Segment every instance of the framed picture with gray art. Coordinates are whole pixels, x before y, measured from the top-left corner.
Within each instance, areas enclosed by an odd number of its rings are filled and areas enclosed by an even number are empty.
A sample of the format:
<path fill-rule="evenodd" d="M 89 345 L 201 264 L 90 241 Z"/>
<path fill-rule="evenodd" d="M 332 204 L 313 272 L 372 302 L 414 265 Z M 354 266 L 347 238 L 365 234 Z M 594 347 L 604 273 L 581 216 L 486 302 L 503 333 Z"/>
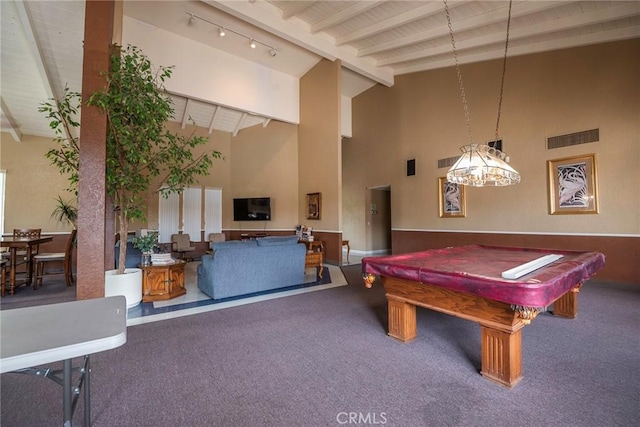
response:
<path fill-rule="evenodd" d="M 465 189 L 463 185 L 452 183 L 447 181 L 446 177 L 439 177 L 438 182 L 439 212 L 439 218 L 462 218 L 466 217 L 466 210 Z"/>
<path fill-rule="evenodd" d="M 598 214 L 597 177 L 596 157 L 594 153 L 584 155 L 551 160 L 547 162 L 548 175 L 549 211 L 550 215 L 573 214 Z"/>

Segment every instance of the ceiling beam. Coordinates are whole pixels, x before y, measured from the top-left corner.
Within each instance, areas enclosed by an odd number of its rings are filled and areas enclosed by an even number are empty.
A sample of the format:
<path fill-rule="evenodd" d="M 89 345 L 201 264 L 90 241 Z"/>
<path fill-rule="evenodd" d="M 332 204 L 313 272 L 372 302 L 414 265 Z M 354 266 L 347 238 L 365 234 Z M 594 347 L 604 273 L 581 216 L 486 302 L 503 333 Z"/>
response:
<path fill-rule="evenodd" d="M 552 20 L 515 29 L 510 30 L 510 41 L 543 35 L 551 33 L 557 33 L 579 27 L 600 24 L 637 15 L 638 5 L 631 3 L 618 6 L 613 6 L 603 10 L 599 10 Z M 378 61 L 377 64 L 383 66 L 412 61 L 445 53 L 452 52 L 452 47 L 448 44 L 392 57 Z M 459 55 L 464 55 L 464 50 L 472 49 L 476 47 L 502 42 L 504 45 L 505 33 L 499 32 L 456 42 L 456 48 Z"/>
<path fill-rule="evenodd" d="M 0 95 L 0 115 L 2 124 L 1 129 L 3 132 L 7 132 L 11 134 L 15 142 L 22 142 L 22 133 L 19 128 L 19 127 L 5 103 Z"/>
<path fill-rule="evenodd" d="M 187 98 L 187 99 L 181 123 L 181 129 L 185 129 L 189 116 L 189 111 L 191 104 L 192 100 L 191 98 Z"/>
<path fill-rule="evenodd" d="M 442 12 L 443 8 L 443 3 L 439 2 L 428 2 L 428 3 L 400 14 L 392 17 L 383 21 L 377 22 L 361 29 L 341 36 L 336 39 L 336 45 L 342 45 L 366 38 L 410 23 L 436 14 Z M 470 0 L 452 1 L 448 2 L 450 8 L 464 4 L 469 2 Z"/>
<path fill-rule="evenodd" d="M 311 25 L 310 31 L 313 34 L 338 25 L 356 16 L 380 5 L 383 2 L 377 1 L 361 1 L 357 2 L 351 2 L 348 7 L 336 13 L 335 13 L 320 21 Z"/>
<path fill-rule="evenodd" d="M 241 127 L 246 119 L 248 113 L 244 112 L 239 119 L 234 129 L 233 134 L 234 138 L 236 136 L 241 128 Z"/>
<path fill-rule="evenodd" d="M 220 109 L 220 107 L 216 105 L 215 104 L 208 131 L 209 134 L 213 134 L 212 133 L 214 129 L 214 126 L 216 118 L 217 115 Z"/>
<path fill-rule="evenodd" d="M 312 6 L 314 2 L 312 1 L 305 1 L 300 0 L 296 1 L 290 1 L 287 6 L 283 10 L 282 15 L 282 19 L 286 20 L 302 12 Z"/>
<path fill-rule="evenodd" d="M 54 99 L 58 99 L 52 83 L 52 79 L 44 58 L 39 40 L 34 28 L 29 10 L 27 9 L 26 2 L 20 1 L 14 2 L 22 25 L 25 31 L 25 36 L 30 47 L 37 67 L 42 79 L 43 85 L 48 97 Z"/>
<path fill-rule="evenodd" d="M 368 48 L 363 48 L 358 51 L 358 56 L 366 56 L 434 39 L 449 35 L 449 30 L 448 25 L 444 24 L 425 31 L 400 38 Z M 476 15 L 469 18 L 453 22 L 453 28 L 455 33 L 459 33 L 463 31 L 471 30 L 494 23 L 505 22 L 507 15 L 507 11 L 505 7 L 501 7 L 480 15 Z M 546 2 L 537 2 L 527 2 L 517 3 L 513 5 L 511 17 L 512 19 L 565 5 L 574 2 L 568 1 Z"/>
<path fill-rule="evenodd" d="M 249 23 L 310 51 L 331 61 L 341 60 L 343 67 L 347 68 L 385 86 L 393 86 L 394 82 L 393 72 L 390 68 L 378 67 L 369 59 L 359 58 L 353 50 L 348 48 L 335 46 L 334 40 L 325 34 L 327 33 L 311 34 L 306 26 L 293 19 L 284 22 L 280 17 L 280 9 L 263 1 L 257 0 L 250 2 L 207 0 L 203 0 L 203 2 Z"/>
<path fill-rule="evenodd" d="M 509 57 L 545 52 L 562 49 L 625 40 L 637 38 L 640 31 L 640 24 L 619 29 L 616 29 L 594 33 L 579 35 L 558 40 L 555 39 L 509 48 Z M 430 70 L 454 66 L 454 59 L 452 58 L 433 62 L 396 68 L 396 74 L 398 75 Z M 463 56 L 459 57 L 460 64 L 465 64 L 503 58 L 504 54 L 504 47 L 486 52 Z"/>

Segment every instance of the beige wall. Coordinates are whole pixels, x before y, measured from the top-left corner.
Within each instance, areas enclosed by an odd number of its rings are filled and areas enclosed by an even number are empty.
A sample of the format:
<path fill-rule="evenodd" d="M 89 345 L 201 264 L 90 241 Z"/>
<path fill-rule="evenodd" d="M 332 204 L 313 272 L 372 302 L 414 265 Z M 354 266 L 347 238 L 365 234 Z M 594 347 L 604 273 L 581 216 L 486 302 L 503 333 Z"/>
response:
<path fill-rule="evenodd" d="M 56 205 L 55 199 L 60 195 L 64 200 L 71 200 L 75 198 L 75 194 L 64 191 L 68 186 L 67 178 L 60 175 L 57 169 L 50 165 L 50 161 L 45 157 L 45 153 L 56 146 L 51 139 L 24 135 L 21 142 L 15 142 L 9 133 L 2 132 L 0 136 L 0 169 L 6 170 L 5 205 L 5 218 L 4 231 L 10 233 L 15 228 L 40 228 L 45 232 L 54 232 L 69 231 L 71 227 L 58 223 L 51 215 Z"/>
<path fill-rule="evenodd" d="M 299 219 L 297 214 L 298 198 L 298 131 L 297 126 L 272 120 L 266 128 L 259 125 L 244 129 L 231 139 L 231 151 L 233 159 L 231 173 L 231 191 L 225 195 L 224 217 L 228 219 L 231 228 L 238 230 L 252 230 L 256 231 L 285 229 L 293 231 Z M 271 197 L 272 220 L 261 222 L 233 222 L 232 199 L 236 197 Z"/>
<path fill-rule="evenodd" d="M 211 175 L 201 180 L 198 185 L 223 188 L 223 229 L 248 229 L 247 223 L 232 223 L 232 197 L 265 196 L 273 197 L 275 219 L 263 226 L 273 230 L 293 229 L 296 223 L 307 223 L 304 210 L 305 193 L 320 191 L 323 197 L 322 220 L 308 225 L 333 232 L 342 229 L 353 250 L 374 250 L 366 243 L 367 191 L 373 187 L 391 186 L 391 226 L 396 230 L 417 230 L 567 234 L 576 233 L 640 236 L 640 209 L 637 189 L 640 182 L 640 117 L 638 101 L 640 97 L 640 42 L 636 40 L 512 58 L 508 65 L 501 131 L 512 164 L 522 175 L 522 184 L 504 188 L 470 188 L 467 193 L 467 218 L 438 219 L 436 179 L 446 174 L 446 169 L 436 169 L 436 159 L 457 155 L 458 147 L 468 142 L 454 68 L 399 76 L 393 88 L 378 86 L 353 99 L 353 138 L 340 140 L 339 64 L 324 60 L 305 77 L 301 84 L 303 123 L 299 126 L 272 121 L 265 129 L 260 125 L 240 131 L 236 137 L 224 132 L 213 132 L 205 149 L 219 149 L 227 159 L 215 161 Z M 61 226 L 49 218 L 57 195 L 65 195 L 66 181 L 43 155 L 53 145 L 49 140 L 25 135 L 24 142 L 16 143 L 5 133 L 1 135 L 0 168 L 7 170 L 5 229 L 40 225 L 47 231 L 56 231 Z M 546 160 L 593 152 L 598 156 L 600 214 L 553 216 L 547 214 Z M 462 66 L 476 140 L 485 141 L 493 138 L 499 83 L 500 61 Z M 545 137 L 592 128 L 600 128 L 600 142 L 546 151 Z M 157 195 L 150 199 L 149 228 L 157 227 Z M 406 159 L 417 158 L 416 176 L 405 177 Z M 174 122 L 169 128 L 190 134 L 192 127 L 182 130 Z M 208 136 L 205 128 L 196 131 Z"/>
<path fill-rule="evenodd" d="M 210 136 L 205 128 L 194 128 L 197 135 L 208 137 L 207 144 L 197 148 L 194 157 L 205 151 L 217 150 L 221 152 L 225 159 L 215 160 L 208 176 L 200 178 L 194 186 L 223 188 L 223 229 L 284 229 L 292 231 L 298 222 L 298 167 L 297 126 L 272 121 L 266 129 L 259 125 L 242 130 L 235 138 L 231 133 L 214 131 Z M 9 133 L 1 133 L 0 169 L 5 169 L 7 173 L 5 217 L 5 230 L 16 228 L 39 227 L 48 232 L 68 230 L 49 217 L 55 206 L 55 199 L 59 193 L 66 199 L 74 196 L 64 191 L 68 182 L 49 161 L 45 156 L 46 152 L 55 146 L 51 139 L 24 135 L 23 142 L 15 143 Z M 237 223 L 232 221 L 232 198 L 237 197 L 246 197 L 265 196 L 272 198 L 273 220 L 266 223 Z M 147 223 L 135 223 L 130 227 L 132 231 L 138 228 L 149 228 L 154 229 L 158 227 L 158 180 L 146 195 L 148 209 Z M 179 122 L 167 124 L 170 131 L 189 136 L 194 130 L 193 125 L 181 130 Z"/>
<path fill-rule="evenodd" d="M 340 121 L 341 102 L 340 61 L 322 60 L 301 79 L 300 85 L 301 101 L 300 99 L 299 152 L 300 218 L 303 223 L 314 228 L 334 232 L 341 230 L 341 138 Z M 321 220 L 306 220 L 306 194 L 320 192 L 322 197 Z"/>
<path fill-rule="evenodd" d="M 353 99 L 353 137 L 343 143 L 344 198 L 345 202 L 344 219 L 348 225 L 352 248 L 368 250 L 365 240 L 367 217 L 363 201 L 366 188 L 391 185 L 392 227 L 396 230 L 437 230 L 548 233 L 640 234 L 640 209 L 638 194 L 640 179 L 640 40 L 633 40 L 512 58 L 508 61 L 500 133 L 513 167 L 521 173 L 522 181 L 519 185 L 499 188 L 467 188 L 467 218 L 439 218 L 436 180 L 440 176 L 445 176 L 447 169 L 437 169 L 437 159 L 459 155 L 458 147 L 469 143 L 455 69 L 451 68 L 398 76 L 392 88 L 377 86 Z M 596 215 L 548 215 L 547 160 L 587 153 L 597 154 L 600 213 Z M 462 66 L 462 70 L 476 143 L 494 138 L 501 65 L 500 60 Z M 550 150 L 545 149 L 546 137 L 591 129 L 600 128 L 600 142 Z M 416 176 L 407 177 L 405 171 L 406 160 L 416 158 Z"/>
<path fill-rule="evenodd" d="M 341 116 L 341 61 L 333 62 L 323 59 L 300 79 L 300 84 L 299 167 L 299 215 L 301 223 L 312 227 L 315 239 L 323 241 L 324 249 L 324 260 L 339 263 L 342 258 L 342 183 Z M 321 219 L 307 220 L 306 194 L 321 192 Z"/>

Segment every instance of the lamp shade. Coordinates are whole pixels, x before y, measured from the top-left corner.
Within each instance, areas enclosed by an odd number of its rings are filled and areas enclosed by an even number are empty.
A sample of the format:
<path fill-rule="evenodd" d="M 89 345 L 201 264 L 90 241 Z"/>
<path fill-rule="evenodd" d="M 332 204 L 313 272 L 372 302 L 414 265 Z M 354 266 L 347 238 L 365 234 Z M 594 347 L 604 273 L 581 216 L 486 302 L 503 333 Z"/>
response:
<path fill-rule="evenodd" d="M 486 145 L 470 144 L 460 148 L 463 153 L 453 166 L 449 170 L 447 174 L 447 181 L 462 185 L 467 185 L 479 187 L 486 186 L 503 186 L 516 184 L 520 182 L 520 174 L 511 167 L 504 161 L 505 155 L 500 151 Z"/>

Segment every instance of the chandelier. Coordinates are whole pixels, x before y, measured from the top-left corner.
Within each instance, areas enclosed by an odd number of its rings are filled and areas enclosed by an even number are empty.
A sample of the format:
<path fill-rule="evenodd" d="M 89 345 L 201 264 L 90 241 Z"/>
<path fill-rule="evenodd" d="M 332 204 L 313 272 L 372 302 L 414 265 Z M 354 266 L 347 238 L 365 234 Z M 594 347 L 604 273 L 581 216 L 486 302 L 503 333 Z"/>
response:
<path fill-rule="evenodd" d="M 463 153 L 447 173 L 447 180 L 453 183 L 478 187 L 489 186 L 504 186 L 520 183 L 520 174 L 507 163 L 508 158 L 503 152 L 496 148 L 487 145 L 474 143 L 469 114 L 460 67 L 457 54 L 447 0 L 443 0 L 449 29 L 462 101 L 464 109 L 467 129 L 471 143 L 460 148 Z M 499 127 L 503 94 L 509 36 L 509 32 L 511 16 L 512 0 L 510 0 L 509 7 L 501 83 L 495 134 L 495 140 L 499 141 Z"/>

